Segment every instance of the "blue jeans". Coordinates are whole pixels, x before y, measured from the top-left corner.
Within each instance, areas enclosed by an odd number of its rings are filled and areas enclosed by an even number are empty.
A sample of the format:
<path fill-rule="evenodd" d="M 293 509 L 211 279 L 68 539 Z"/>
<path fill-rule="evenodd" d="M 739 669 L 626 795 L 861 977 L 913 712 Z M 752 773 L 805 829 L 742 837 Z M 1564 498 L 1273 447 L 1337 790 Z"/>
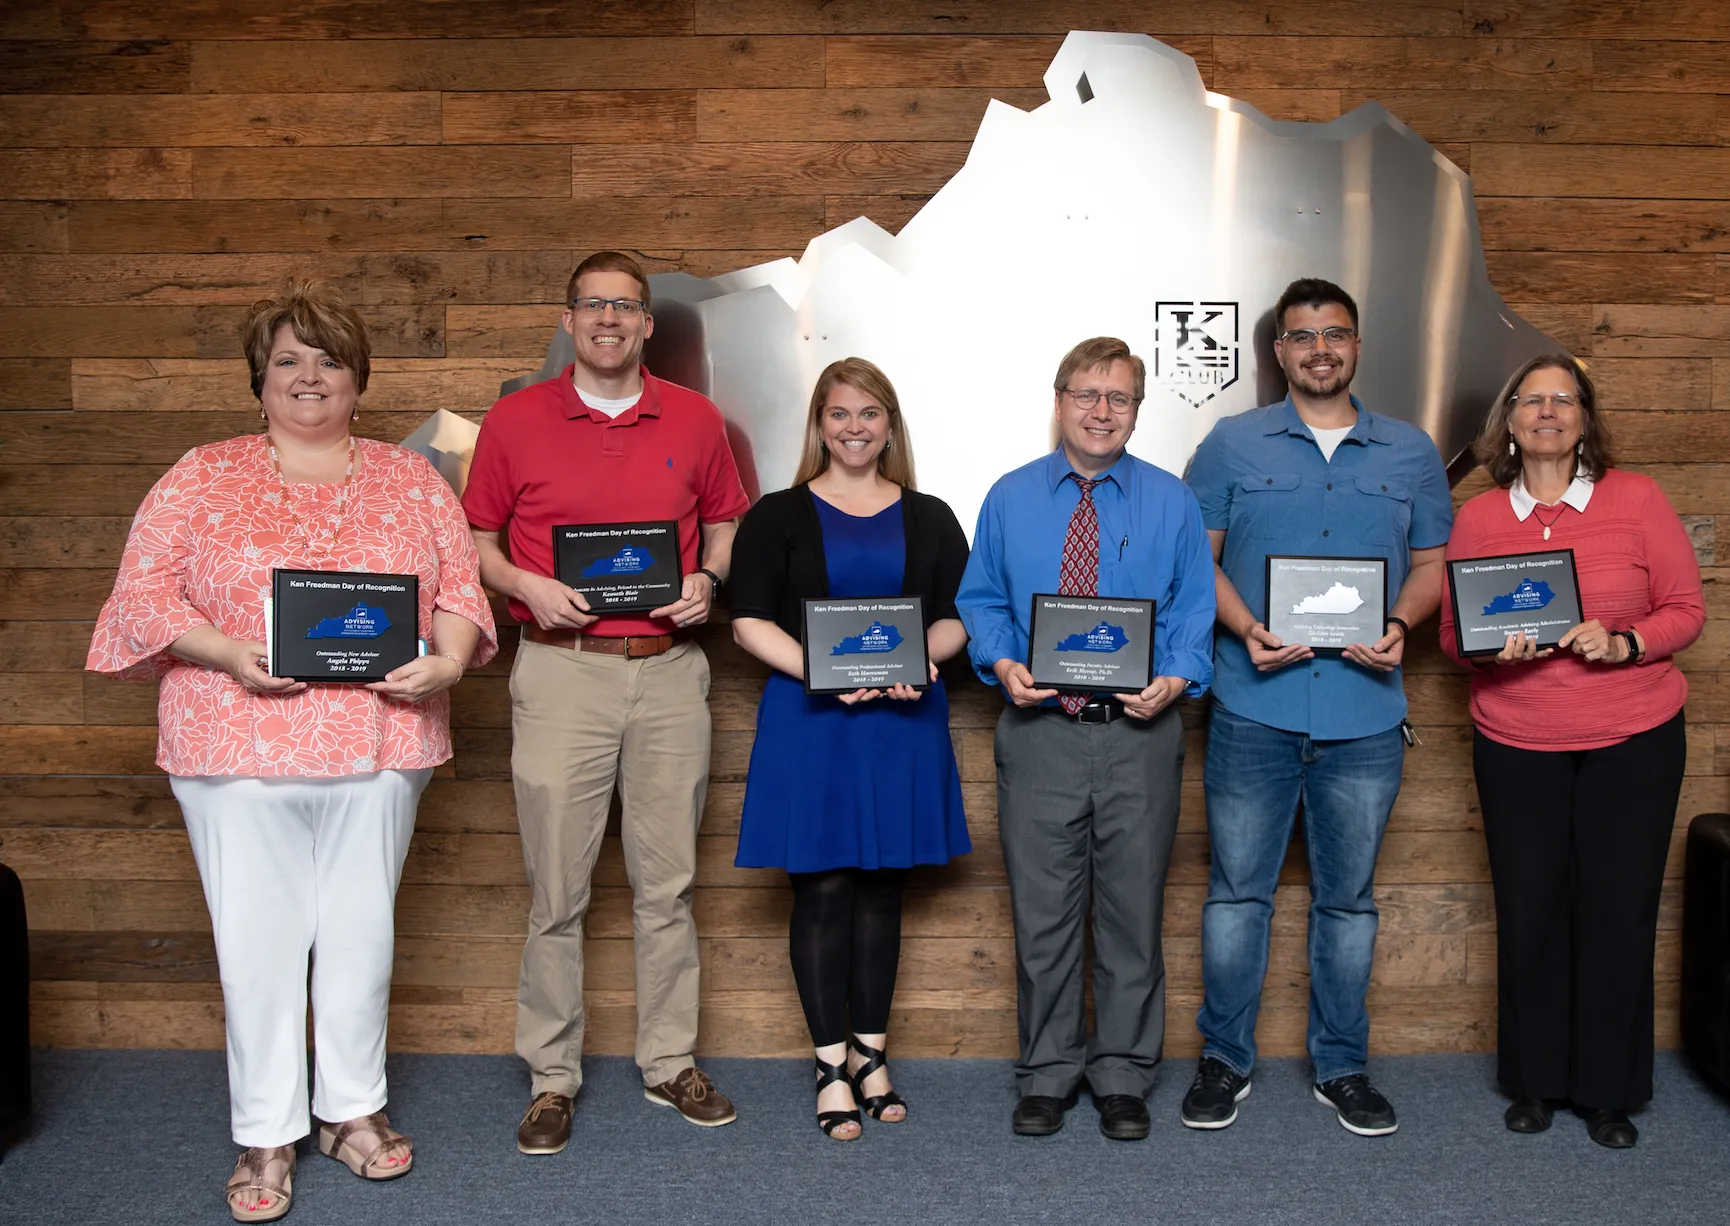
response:
<path fill-rule="evenodd" d="M 1399 728 L 1350 740 L 1318 741 L 1234 715 L 1215 701 L 1207 748 L 1205 787 L 1211 854 L 1209 891 L 1202 922 L 1204 1002 L 1197 1018 L 1205 1052 L 1247 1077 L 1256 1061 L 1255 1028 L 1267 966 L 1273 897 L 1301 798 L 1311 878 L 1308 947 L 1311 986 L 1307 1046 L 1318 1082 L 1364 1070 L 1369 1026 L 1365 1003 L 1378 924 L 1372 879 L 1383 832 L 1400 786 L 1404 747 Z"/>

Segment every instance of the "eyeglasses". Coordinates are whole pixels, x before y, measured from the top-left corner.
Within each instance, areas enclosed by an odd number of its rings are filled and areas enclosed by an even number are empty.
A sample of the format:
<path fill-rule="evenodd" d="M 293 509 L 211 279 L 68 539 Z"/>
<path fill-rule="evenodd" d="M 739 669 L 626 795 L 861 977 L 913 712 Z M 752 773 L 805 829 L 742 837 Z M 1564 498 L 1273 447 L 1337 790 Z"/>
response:
<path fill-rule="evenodd" d="M 1330 327 L 1319 331 L 1311 329 L 1296 329 L 1283 332 L 1277 339 L 1300 349 L 1309 349 L 1314 347 L 1318 337 L 1325 339 L 1330 347 L 1343 346 L 1356 340 L 1358 335 L 1356 328 L 1338 327 Z"/>
<path fill-rule="evenodd" d="M 630 299 L 610 299 L 595 297 L 571 299 L 570 306 L 581 314 L 600 315 L 610 306 L 620 317 L 631 318 L 647 313 L 645 303 L 640 300 Z"/>
<path fill-rule="evenodd" d="M 1567 393 L 1531 393 L 1523 395 L 1516 395 L 1509 398 L 1509 404 L 1520 408 L 1539 409 L 1548 401 L 1559 411 L 1578 406 L 1580 402 L 1577 396 Z"/>
<path fill-rule="evenodd" d="M 1090 411 L 1097 407 L 1103 397 L 1099 391 L 1090 388 L 1076 389 L 1065 387 L 1063 391 L 1072 398 L 1081 409 Z M 1103 396 L 1112 411 L 1119 413 L 1126 412 L 1139 403 L 1139 399 L 1122 392 L 1115 391 Z"/>

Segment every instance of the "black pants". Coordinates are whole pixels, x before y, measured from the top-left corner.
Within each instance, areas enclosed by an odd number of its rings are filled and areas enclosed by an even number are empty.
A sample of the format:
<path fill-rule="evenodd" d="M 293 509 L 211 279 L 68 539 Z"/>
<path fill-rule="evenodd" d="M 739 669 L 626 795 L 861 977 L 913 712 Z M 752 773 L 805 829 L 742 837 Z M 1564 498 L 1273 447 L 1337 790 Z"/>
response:
<path fill-rule="evenodd" d="M 1476 733 L 1474 764 L 1493 879 L 1498 928 L 1498 1071 L 1503 1090 L 1512 1095 L 1562 1099 L 1593 1109 L 1633 1109 L 1652 1098 L 1655 934 L 1660 893 L 1687 755 L 1682 714 L 1664 724 L 1602 749 L 1548 752 L 1512 748 Z"/>
<path fill-rule="evenodd" d="M 857 1034 L 886 1034 L 899 960 L 902 896 L 908 870 L 844 868 L 822 872 L 789 874 L 795 896 L 788 941 L 792 967 L 814 1046 L 822 1047 L 845 1041 L 850 1029 Z"/>

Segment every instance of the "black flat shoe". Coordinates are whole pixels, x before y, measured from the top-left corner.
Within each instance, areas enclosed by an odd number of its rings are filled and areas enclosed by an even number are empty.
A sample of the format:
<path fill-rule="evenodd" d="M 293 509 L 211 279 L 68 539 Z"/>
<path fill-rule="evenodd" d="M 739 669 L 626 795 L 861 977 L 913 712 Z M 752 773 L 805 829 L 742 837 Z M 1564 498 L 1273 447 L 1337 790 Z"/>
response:
<path fill-rule="evenodd" d="M 1553 1115 L 1552 1107 L 1542 1099 L 1527 1097 L 1518 1097 L 1510 1104 L 1504 1114 L 1504 1122 L 1509 1131 L 1525 1134 L 1534 1134 L 1543 1132 L 1551 1126 Z"/>
<path fill-rule="evenodd" d="M 1586 1126 L 1588 1134 L 1595 1143 L 1608 1148 L 1617 1149 L 1633 1148 L 1637 1143 L 1638 1131 L 1624 1110 L 1593 1110 L 1586 1115 Z"/>
<path fill-rule="evenodd" d="M 1149 1134 L 1149 1113 L 1145 1100 L 1137 1096 L 1125 1094 L 1111 1094 L 1094 1100 L 1099 1114 L 1099 1127 L 1103 1135 L 1112 1140 L 1144 1140 Z"/>
<path fill-rule="evenodd" d="M 1037 1095 L 1026 1095 L 1019 1100 L 1012 1114 L 1012 1127 L 1015 1135 L 1032 1136 L 1042 1136 L 1054 1134 L 1061 1130 L 1068 1101 L 1056 1097 Z"/>

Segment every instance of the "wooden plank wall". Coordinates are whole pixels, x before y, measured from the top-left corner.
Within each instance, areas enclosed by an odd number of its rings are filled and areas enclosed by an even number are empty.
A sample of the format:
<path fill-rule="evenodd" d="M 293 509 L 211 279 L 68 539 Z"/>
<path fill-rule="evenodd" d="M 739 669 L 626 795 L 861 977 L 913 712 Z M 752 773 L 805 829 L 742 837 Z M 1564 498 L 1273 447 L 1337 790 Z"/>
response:
<path fill-rule="evenodd" d="M 397 439 L 437 406 L 478 415 L 503 379 L 538 366 L 568 268 L 596 247 L 632 248 L 653 269 L 709 274 L 799 250 L 817 232 L 863 213 L 895 229 L 961 164 L 988 97 L 1035 106 L 1044 69 L 1068 27 L 1145 30 L 1194 55 L 1208 84 L 1285 119 L 1325 120 L 1374 97 L 1474 174 L 1492 277 L 1518 309 L 1595 364 L 1626 462 L 1659 477 L 1696 534 L 1714 620 L 1682 660 L 1691 677 L 1689 768 L 1679 819 L 1730 806 L 1730 611 L 1716 545 L 1730 530 L 1730 9 L 1717 0 L 1342 0 L 1323 6 L 1223 0 L 795 0 L 593 0 L 586 4 L 404 0 L 275 6 L 252 0 L 19 0 L 0 9 L 0 811 L 0 856 L 24 876 L 33 927 L 36 1038 L 57 1046 L 220 1046 L 221 1002 L 204 906 L 176 808 L 153 762 L 154 689 L 81 674 L 88 635 L 140 495 L 188 446 L 255 428 L 234 328 L 243 306 L 300 273 L 335 278 L 366 306 L 379 354 L 361 426 Z M 406 1050 L 508 1051 L 526 902 L 508 778 L 507 654 L 457 690 L 458 756 L 429 789 L 401 895 L 391 1043 Z M 1412 657 L 1407 686 L 1422 733 L 1379 867 L 1383 926 L 1371 1002 L 1376 1048 L 1388 1051 L 1478 1050 L 1494 1045 L 1494 918 L 1469 763 L 1464 677 L 1435 650 L 1433 625 Z M 1012 938 L 993 815 L 990 694 L 956 675 L 955 733 L 978 850 L 963 863 L 919 878 L 908 908 L 896 1045 L 901 1054 L 1008 1055 L 1014 1048 Z M 714 771 L 697 903 L 705 960 L 704 1051 L 794 1055 L 807 1044 L 783 952 L 788 896 L 777 874 L 730 867 L 760 675 L 720 629 L 705 635 L 716 673 Z M 1184 814 L 1167 898 L 1171 1052 L 1192 1054 L 1206 860 L 1197 712 L 1192 712 Z M 629 1052 L 632 1027 L 628 892 L 616 840 L 608 841 L 591 924 L 592 1050 Z M 1302 864 L 1285 874 L 1261 1033 L 1268 1052 L 1301 1052 L 1306 994 Z M 1674 1043 L 1679 900 L 1668 891 L 1660 939 L 1660 1040 Z"/>

